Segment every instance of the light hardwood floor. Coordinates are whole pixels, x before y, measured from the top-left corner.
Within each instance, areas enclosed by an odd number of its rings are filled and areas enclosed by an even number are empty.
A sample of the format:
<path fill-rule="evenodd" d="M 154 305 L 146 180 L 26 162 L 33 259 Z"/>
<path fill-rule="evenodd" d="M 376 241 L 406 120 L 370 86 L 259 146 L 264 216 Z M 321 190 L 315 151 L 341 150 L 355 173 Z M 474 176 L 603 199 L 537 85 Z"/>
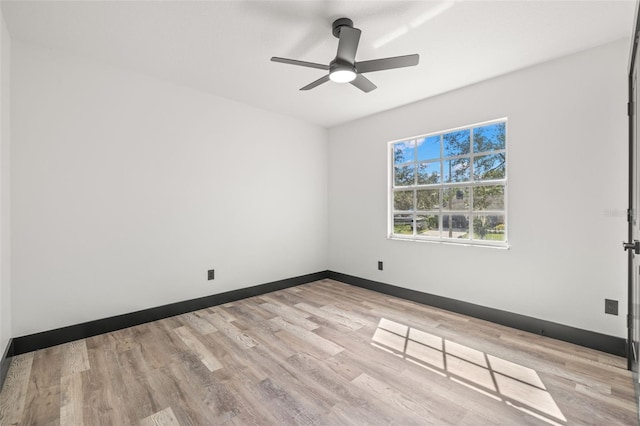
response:
<path fill-rule="evenodd" d="M 631 377 L 622 358 L 369 291 L 330 280 L 324 280 L 14 357 L 0 400 L 0 423 L 4 425 L 283 425 L 287 424 L 362 425 L 392 424 L 403 425 L 537 425 L 638 425 Z"/>

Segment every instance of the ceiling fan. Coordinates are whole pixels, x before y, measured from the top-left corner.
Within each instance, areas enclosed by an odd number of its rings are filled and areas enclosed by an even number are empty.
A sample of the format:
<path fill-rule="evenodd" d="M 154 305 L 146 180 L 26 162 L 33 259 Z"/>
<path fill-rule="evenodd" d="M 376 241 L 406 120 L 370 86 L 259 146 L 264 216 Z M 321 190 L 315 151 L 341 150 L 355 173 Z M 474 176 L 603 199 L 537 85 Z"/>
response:
<path fill-rule="evenodd" d="M 361 74 L 378 71 L 418 65 L 419 55 L 415 54 L 356 62 L 355 58 L 361 34 L 361 30 L 354 28 L 352 20 L 347 18 L 341 18 L 334 21 L 332 25 L 332 34 L 339 39 L 336 57 L 328 65 L 277 57 L 272 57 L 270 61 L 319 69 L 328 70 L 329 74 L 324 76 L 301 88 L 300 90 L 310 90 L 330 80 L 340 83 L 348 82 L 366 93 L 374 90 L 377 86 Z"/>

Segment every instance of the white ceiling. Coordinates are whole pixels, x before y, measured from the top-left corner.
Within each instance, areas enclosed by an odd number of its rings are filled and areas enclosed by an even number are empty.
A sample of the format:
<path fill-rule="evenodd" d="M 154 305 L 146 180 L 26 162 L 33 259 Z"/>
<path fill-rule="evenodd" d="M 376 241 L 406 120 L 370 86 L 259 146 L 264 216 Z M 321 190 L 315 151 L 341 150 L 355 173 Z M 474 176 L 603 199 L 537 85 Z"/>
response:
<path fill-rule="evenodd" d="M 8 1 L 2 0 L 2 11 L 12 38 L 87 56 L 107 64 L 122 67 L 328 127 L 439 94 L 528 66 L 625 37 L 631 35 L 635 0 L 571 1 L 532 0 L 526 1 L 292 1 Z M 367 94 L 348 84 L 326 83 L 306 93 L 297 89 L 324 75 L 325 71 L 270 62 L 271 55 L 328 64 L 335 56 L 337 41 L 331 34 L 331 23 L 338 17 L 349 17 L 362 32 L 356 60 L 365 60 L 416 53 L 420 54 L 420 64 L 416 67 L 366 74 L 379 88 Z"/>

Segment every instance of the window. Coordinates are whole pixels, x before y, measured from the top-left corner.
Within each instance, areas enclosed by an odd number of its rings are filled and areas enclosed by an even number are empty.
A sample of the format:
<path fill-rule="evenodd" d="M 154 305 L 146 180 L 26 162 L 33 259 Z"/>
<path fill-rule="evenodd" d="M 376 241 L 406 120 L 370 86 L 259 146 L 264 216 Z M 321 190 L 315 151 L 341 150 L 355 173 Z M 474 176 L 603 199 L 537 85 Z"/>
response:
<path fill-rule="evenodd" d="M 389 234 L 390 238 L 455 242 L 460 243 L 503 246 L 507 246 L 506 197 L 507 172 L 506 137 L 506 118 L 390 143 L 391 167 Z"/>

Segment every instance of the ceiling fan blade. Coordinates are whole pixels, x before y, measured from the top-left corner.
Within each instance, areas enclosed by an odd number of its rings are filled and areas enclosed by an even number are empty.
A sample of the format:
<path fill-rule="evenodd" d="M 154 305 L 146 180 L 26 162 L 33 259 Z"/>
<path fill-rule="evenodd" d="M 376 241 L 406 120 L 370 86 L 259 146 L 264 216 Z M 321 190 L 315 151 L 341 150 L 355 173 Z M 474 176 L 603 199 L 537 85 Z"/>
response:
<path fill-rule="evenodd" d="M 326 75 L 315 81 L 301 88 L 300 90 L 303 91 L 309 90 L 314 88 L 328 81 L 329 81 L 329 75 Z"/>
<path fill-rule="evenodd" d="M 361 33 L 359 29 L 346 26 L 341 26 L 340 31 L 338 49 L 336 58 L 349 64 L 355 64 L 355 57 L 358 46 Z"/>
<path fill-rule="evenodd" d="M 377 88 L 378 87 L 361 74 L 358 74 L 354 80 L 350 82 L 350 83 L 364 92 L 367 93 Z"/>
<path fill-rule="evenodd" d="M 296 60 L 284 58 L 276 57 L 272 57 L 270 61 L 276 62 L 294 65 L 307 67 L 325 70 L 329 70 L 329 66 L 327 65 L 315 63 Z"/>
<path fill-rule="evenodd" d="M 418 65 L 419 59 L 419 54 L 412 54 L 414 55 L 409 55 L 394 57 L 358 62 L 356 64 L 356 69 L 358 73 L 365 73 L 384 70 L 406 67 Z"/>

